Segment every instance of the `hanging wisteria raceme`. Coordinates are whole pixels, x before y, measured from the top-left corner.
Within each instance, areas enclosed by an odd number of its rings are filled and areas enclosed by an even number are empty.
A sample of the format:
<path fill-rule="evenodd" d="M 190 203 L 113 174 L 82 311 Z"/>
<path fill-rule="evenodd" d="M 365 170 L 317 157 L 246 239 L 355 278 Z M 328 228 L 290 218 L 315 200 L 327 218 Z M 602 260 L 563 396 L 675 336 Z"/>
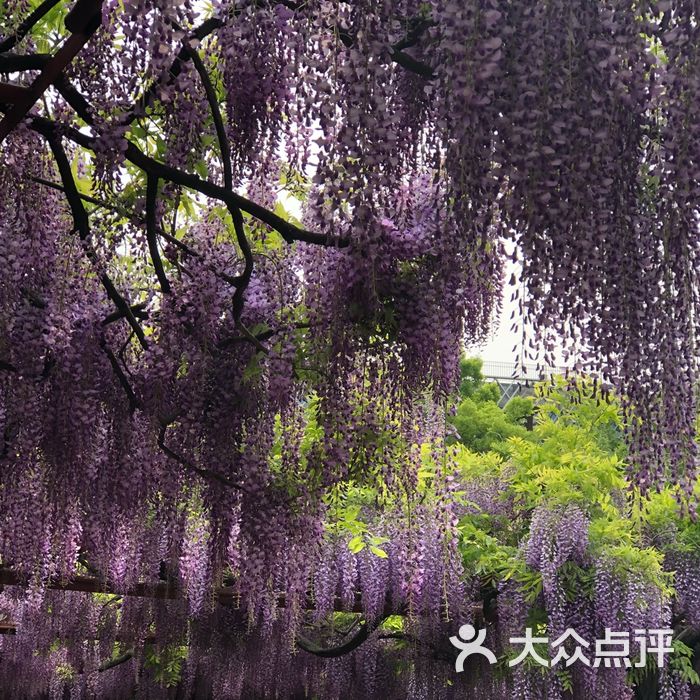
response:
<path fill-rule="evenodd" d="M 200 697 L 248 697 L 318 692 L 325 697 L 366 697 L 395 687 L 377 655 L 412 650 L 416 658 L 396 697 L 449 697 L 445 679 L 418 653 L 423 644 L 439 657 L 449 621 L 467 616 L 478 582 L 467 581 L 457 546 L 457 492 L 444 435 L 449 396 L 458 388 L 461 344 L 483 341 L 500 307 L 506 240 L 512 241 L 524 291 L 520 308 L 547 362 L 557 352 L 620 388 L 630 449 L 630 474 L 643 492 L 667 482 L 679 485 L 678 499 L 693 513 L 697 289 L 700 30 L 693 0 L 538 0 L 302 2 L 80 2 L 75 13 L 53 1 L 11 3 L 0 10 L 0 134 L 0 269 L 0 562 L 27 591 L 7 587 L 2 608 L 23 633 L 2 641 L 4 685 L 25 694 L 118 696 L 136 683 L 160 688 L 157 670 L 146 670 L 153 645 L 161 656 L 189 648 L 182 678 Z M 558 584 L 561 567 L 585 555 L 585 512 L 536 512 L 526 556 L 541 576 L 549 626 L 558 631 L 570 623 L 604 626 L 619 603 L 630 625 L 647 622 L 633 604 L 636 594 L 599 563 L 594 612 L 577 617 Z M 325 667 L 310 651 L 286 689 L 278 667 L 300 666 L 294 642 L 302 629 L 339 611 L 363 613 L 367 645 Z M 339 495 L 348 486 L 376 488 L 396 519 L 377 516 L 353 553 L 334 535 Z M 98 589 L 125 596 L 120 604 L 52 587 L 88 575 Z M 622 695 L 623 674 L 576 678 L 577 688 Z M 87 40 L 64 68 L 48 51 L 67 35 Z M 165 586 L 183 595 L 171 604 L 126 594 L 144 586 Z M 406 615 L 404 639 L 382 639 L 381 620 L 391 613 Z M 427 463 L 434 470 L 428 503 L 416 497 Z M 222 586 L 237 603 L 220 616 L 216 601 Z M 257 677 L 229 672 L 228 651 Z M 129 659 L 103 671 L 116 643 Z M 523 672 L 517 682 L 533 696 L 540 682 Z M 662 601 L 653 599 L 648 619 L 662 619 Z M 628 597 L 604 607 L 616 586 Z M 697 594 L 689 583 L 680 601 Z"/>
<path fill-rule="evenodd" d="M 0 638 L 3 661 L 0 671 L 4 687 L 20 693 L 40 692 L 52 683 L 58 698 L 68 687 L 78 697 L 128 697 L 138 684 L 157 696 L 172 697 L 158 685 L 163 665 L 178 662 L 183 685 L 198 697 L 264 697 L 312 690 L 326 697 L 367 697 L 368 687 L 397 698 L 407 691 L 405 685 L 420 681 L 429 697 L 459 697 L 457 689 L 451 687 L 453 658 L 445 644 L 451 623 L 469 619 L 470 594 L 446 553 L 456 534 L 448 519 L 442 528 L 425 502 L 407 511 L 365 511 L 375 537 L 386 541 L 387 552 L 379 556 L 366 547 L 356 554 L 334 536 L 320 540 L 314 559 L 309 558 L 308 548 L 286 539 L 284 558 L 265 562 L 276 588 L 259 594 L 263 602 L 260 624 L 250 627 L 250 613 L 236 603 L 252 593 L 235 582 L 235 558 L 230 560 L 234 578 L 226 595 L 216 602 L 203 592 L 208 571 L 202 518 L 191 514 L 185 526 L 179 569 L 187 600 L 148 597 L 148 587 L 122 595 L 111 593 L 90 596 L 80 592 L 8 586 L 0 596 L 0 614 L 17 624 L 17 635 Z M 416 670 L 398 683 L 386 664 L 406 658 L 416 658 Z M 399 632 L 384 625 L 391 613 L 407 614 L 407 627 Z M 427 649 L 442 660 L 438 667 L 419 664 Z M 349 610 L 347 630 L 332 618 L 335 609 Z M 34 688 L 17 669 L 31 669 Z M 145 671 L 134 676 L 134 670 L 145 662 Z M 306 596 L 313 596 L 311 609 Z"/>
<path fill-rule="evenodd" d="M 523 544 L 526 562 L 541 574 L 542 590 L 537 596 L 547 617 L 547 635 L 551 643 L 558 639 L 563 639 L 551 653 L 553 659 L 562 654 L 557 665 L 544 675 L 540 667 L 515 667 L 513 678 L 512 697 L 524 700 L 541 697 L 564 698 L 570 692 L 576 697 L 609 697 L 632 698 L 636 696 L 627 679 L 627 669 L 623 666 L 576 664 L 567 668 L 569 691 L 562 685 L 561 665 L 575 653 L 577 647 L 585 654 L 593 651 L 583 647 L 570 634 L 572 630 L 589 645 L 589 640 L 602 639 L 608 629 L 623 632 L 634 640 L 635 631 L 670 625 L 670 609 L 667 594 L 658 586 L 644 580 L 640 572 L 625 571 L 611 558 L 601 556 L 596 559 L 590 549 L 587 517 L 578 507 L 571 505 L 564 510 L 542 507 L 533 515 L 528 540 Z M 498 598 L 500 642 L 508 652 L 510 638 L 519 636 L 528 624 L 528 613 L 533 603 L 526 603 L 523 592 L 518 585 L 508 580 L 501 588 Z M 662 686 L 670 688 L 687 689 L 687 684 L 672 674 L 662 677 Z M 594 581 L 590 590 L 584 578 L 571 580 L 572 576 L 580 575 L 587 569 L 595 571 Z M 630 641 L 631 657 L 639 656 L 640 651 L 638 641 Z M 671 689 L 669 697 L 684 697 Z"/>

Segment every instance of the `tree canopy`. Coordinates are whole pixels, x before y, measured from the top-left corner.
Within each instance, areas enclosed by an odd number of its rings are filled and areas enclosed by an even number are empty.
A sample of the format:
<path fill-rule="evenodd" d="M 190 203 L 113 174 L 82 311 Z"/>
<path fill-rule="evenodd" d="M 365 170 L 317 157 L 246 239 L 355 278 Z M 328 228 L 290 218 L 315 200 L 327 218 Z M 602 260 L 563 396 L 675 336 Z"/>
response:
<path fill-rule="evenodd" d="M 1 685 L 22 696 L 339 697 L 460 695 L 465 686 L 436 669 L 452 624 L 486 614 L 495 589 L 507 617 L 521 623 L 529 582 L 552 630 L 568 622 L 558 576 L 598 576 L 595 591 L 627 590 L 627 602 L 595 608 L 599 624 L 626 606 L 621 624 L 671 624 L 665 554 L 646 551 L 636 513 L 647 507 L 657 526 L 693 533 L 697 477 L 696 418 L 700 61 L 700 13 L 695 0 L 381 0 L 333 1 L 6 0 L 0 8 L 0 579 L 7 632 L 0 649 Z M 510 288 L 520 307 L 511 322 L 544 365 L 560 353 L 580 378 L 558 387 L 584 417 L 603 411 L 586 432 L 541 412 L 534 443 L 522 424 L 527 405 L 499 411 L 477 373 L 460 374 L 462 347 L 483 341 L 498 316 L 509 263 L 515 270 Z M 478 546 L 517 563 L 511 575 L 472 563 L 462 490 L 473 480 L 472 467 L 480 473 L 473 503 L 507 489 L 521 514 L 498 535 L 479 524 Z M 603 679 L 547 676 L 549 698 L 603 686 L 623 696 L 624 672 Z M 485 683 L 475 693 L 539 693 L 524 676 L 498 690 Z M 693 680 L 685 666 L 660 679 L 665 688 Z M 686 557 L 686 599 L 699 595 Z M 483 457 L 455 443 L 455 432 Z M 480 419 L 494 434 L 473 431 Z M 613 547 L 610 532 L 628 537 Z"/>

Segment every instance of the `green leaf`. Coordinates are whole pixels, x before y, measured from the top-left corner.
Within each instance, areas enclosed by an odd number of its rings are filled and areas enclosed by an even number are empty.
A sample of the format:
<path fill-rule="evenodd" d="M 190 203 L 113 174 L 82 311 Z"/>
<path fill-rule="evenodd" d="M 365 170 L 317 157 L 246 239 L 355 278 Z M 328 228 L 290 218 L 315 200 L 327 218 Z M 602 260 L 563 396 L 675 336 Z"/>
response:
<path fill-rule="evenodd" d="M 366 546 L 366 542 L 364 540 L 362 536 L 358 535 L 349 540 L 348 547 L 353 554 L 356 554 L 363 550 Z"/>

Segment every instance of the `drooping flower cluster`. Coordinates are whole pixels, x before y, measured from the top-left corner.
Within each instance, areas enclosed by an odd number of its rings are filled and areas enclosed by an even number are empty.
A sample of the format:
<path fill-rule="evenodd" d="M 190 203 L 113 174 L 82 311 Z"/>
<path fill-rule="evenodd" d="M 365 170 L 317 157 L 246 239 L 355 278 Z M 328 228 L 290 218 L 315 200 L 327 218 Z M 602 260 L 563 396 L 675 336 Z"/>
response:
<path fill-rule="evenodd" d="M 220 662 L 234 631 L 258 621 L 254 634 L 291 640 L 277 652 L 287 659 L 311 594 L 319 620 L 340 602 L 350 609 L 358 592 L 367 621 L 393 608 L 409 610 L 408 635 L 432 645 L 465 601 L 447 452 L 443 445 L 445 400 L 457 386 L 460 343 L 484 338 L 500 302 L 505 238 L 515 242 L 526 295 L 520 308 L 549 359 L 559 341 L 567 356 L 618 384 L 626 409 L 632 471 L 642 489 L 671 479 L 690 497 L 696 473 L 695 423 L 698 209 L 700 18 L 693 0 L 541 0 L 297 2 L 134 2 L 104 2 L 100 25 L 81 54 L 38 100 L 0 148 L 0 561 L 28 591 L 24 597 L 10 586 L 2 604 L 23 632 L 2 645 L 10 679 L 25 662 L 26 692 L 62 694 L 61 682 L 106 697 L 121 686 L 100 687 L 94 665 L 119 641 L 142 663 L 153 624 L 161 646 L 190 646 L 185 676 L 196 694 L 268 694 L 276 671 L 253 641 L 241 654 L 241 664 L 269 669 L 251 689 Z M 541 576 L 549 626 L 604 623 L 619 605 L 639 625 L 638 592 L 599 562 L 594 614 L 579 620 L 558 586 L 562 568 L 584 556 L 586 516 L 573 511 L 536 513 L 527 555 Z M 381 517 L 389 556 L 349 556 L 342 545 L 324 540 L 331 494 L 346 483 L 377 486 L 387 499 L 405 498 L 412 516 L 392 529 Z M 125 594 L 146 586 L 184 591 L 167 624 L 157 625 L 167 608 L 128 594 L 118 616 L 53 585 L 87 575 L 95 586 Z M 20 55 L 55 44 L 56 18 L 49 15 L 0 55 L 4 101 Z M 353 660 L 340 659 L 326 675 L 313 662 L 293 681 L 296 693 L 314 672 L 338 696 L 355 662 L 372 668 L 375 640 Z M 441 676 L 417 661 L 399 692 L 417 697 L 446 694 Z M 428 507 L 415 499 L 425 443 L 433 443 L 435 501 Z M 187 614 L 207 620 L 220 587 L 240 603 L 233 613 L 188 629 Z M 13 2 L 1 11 L 3 44 L 18 32 L 29 3 Z M 285 213 L 276 197 L 278 182 L 299 200 L 303 225 Z M 27 85 L 47 59 L 38 54 L 18 84 Z M 84 620 L 83 630 L 51 628 L 56 618 Z M 353 690 L 359 697 L 382 686 L 378 674 Z"/>

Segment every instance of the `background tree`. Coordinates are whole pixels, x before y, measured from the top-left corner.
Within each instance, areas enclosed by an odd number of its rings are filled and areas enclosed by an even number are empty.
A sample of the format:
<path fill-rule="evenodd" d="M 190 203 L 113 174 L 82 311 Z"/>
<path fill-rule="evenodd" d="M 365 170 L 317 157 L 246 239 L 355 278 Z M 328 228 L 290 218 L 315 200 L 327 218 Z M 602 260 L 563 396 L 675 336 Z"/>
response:
<path fill-rule="evenodd" d="M 531 397 L 515 396 L 501 409 L 498 404 L 502 394 L 496 382 L 485 382 L 481 371 L 482 361 L 478 358 L 470 358 L 460 361 L 461 374 L 460 391 L 461 400 L 456 407 L 456 411 L 450 422 L 455 428 L 462 443 L 473 451 L 482 452 L 493 450 L 505 449 L 505 439 L 514 436 L 527 437 L 526 426 L 532 417 L 533 403 Z"/>

